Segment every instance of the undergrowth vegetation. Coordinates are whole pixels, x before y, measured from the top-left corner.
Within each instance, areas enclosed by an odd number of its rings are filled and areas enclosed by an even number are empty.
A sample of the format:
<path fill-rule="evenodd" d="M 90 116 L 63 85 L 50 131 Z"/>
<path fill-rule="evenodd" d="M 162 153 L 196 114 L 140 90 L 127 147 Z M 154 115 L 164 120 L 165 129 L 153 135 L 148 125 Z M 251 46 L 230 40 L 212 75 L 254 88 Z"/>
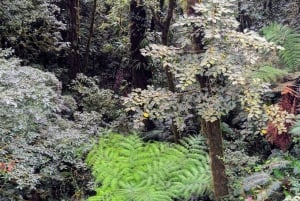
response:
<path fill-rule="evenodd" d="M 90 177 L 85 165 L 79 154 L 84 153 L 94 137 L 98 135 L 98 129 L 95 133 L 95 127 L 98 127 L 95 118 L 91 118 L 91 114 L 74 113 L 74 121 L 67 120 L 71 116 L 73 116 L 74 108 L 74 99 L 70 97 L 65 97 L 61 95 L 61 86 L 59 81 L 53 74 L 41 71 L 32 67 L 20 66 L 20 60 L 12 56 L 11 50 L 1 50 L 0 55 L 0 108 L 1 112 L 0 119 L 0 161 L 2 169 L 0 172 L 0 191 L 1 199 L 17 200 L 52 199 L 56 200 L 75 195 L 79 198 L 83 195 L 82 185 L 86 186 L 86 179 Z M 87 190 L 85 186 L 83 189 Z"/>
<path fill-rule="evenodd" d="M 253 174 L 244 178 L 242 188 L 245 194 L 253 197 L 258 201 L 262 201 L 267 199 L 278 200 L 283 200 L 285 196 L 291 197 L 300 193 L 300 185 L 299 181 L 300 171 L 300 163 L 298 159 L 286 153 L 284 155 L 282 152 L 274 150 L 268 159 L 262 164 L 253 166 Z"/>
<path fill-rule="evenodd" d="M 300 0 L 225 0 L 146 0 L 0 0 L 0 201 L 216 201 L 300 201 L 300 29 L 299 23 Z"/>
<path fill-rule="evenodd" d="M 123 136 L 123 135 L 113 133 L 102 137 L 89 154 L 87 158 L 87 163 L 92 167 L 92 171 L 97 183 L 96 189 L 97 195 L 89 198 L 88 201 L 144 201 L 148 200 L 163 201 L 171 201 L 176 198 L 180 198 L 187 200 L 194 196 L 203 196 L 211 193 L 211 179 L 208 161 L 208 155 L 203 150 L 204 143 L 202 137 L 193 137 L 182 140 L 182 145 L 171 144 L 160 142 L 144 142 L 136 135 Z"/>

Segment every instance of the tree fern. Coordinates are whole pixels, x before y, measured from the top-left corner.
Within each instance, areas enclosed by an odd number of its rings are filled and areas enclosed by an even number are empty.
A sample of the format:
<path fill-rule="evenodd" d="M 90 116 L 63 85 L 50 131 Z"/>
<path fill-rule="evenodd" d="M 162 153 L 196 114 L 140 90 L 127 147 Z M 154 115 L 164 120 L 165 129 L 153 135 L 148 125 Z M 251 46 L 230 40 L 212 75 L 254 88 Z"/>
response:
<path fill-rule="evenodd" d="M 265 38 L 268 40 L 284 47 L 284 50 L 279 51 L 279 55 L 281 59 L 287 66 L 290 70 L 299 70 L 300 66 L 300 34 L 291 28 L 287 27 L 289 26 L 274 23 L 264 28 L 263 27 L 262 32 Z"/>
<path fill-rule="evenodd" d="M 145 143 L 136 135 L 123 136 L 118 134 L 111 134 L 102 138 L 89 154 L 86 161 L 92 168 L 96 183 L 100 186 L 96 188 L 97 196 L 90 197 L 88 201 L 124 201 L 130 200 L 135 201 L 171 201 L 175 198 L 188 199 L 192 196 L 200 196 L 210 192 L 211 186 L 211 179 L 207 153 L 202 150 L 201 140 L 196 138 L 187 139 L 181 142 L 185 145 L 177 145 L 158 142 Z"/>

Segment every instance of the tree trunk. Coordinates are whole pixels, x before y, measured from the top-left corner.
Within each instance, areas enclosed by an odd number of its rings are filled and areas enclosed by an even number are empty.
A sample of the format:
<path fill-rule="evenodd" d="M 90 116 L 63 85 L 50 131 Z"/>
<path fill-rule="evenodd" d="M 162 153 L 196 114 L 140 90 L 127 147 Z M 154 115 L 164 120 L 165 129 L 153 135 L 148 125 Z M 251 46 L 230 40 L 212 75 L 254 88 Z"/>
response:
<path fill-rule="evenodd" d="M 168 44 L 168 38 L 170 25 L 173 15 L 173 14 L 175 7 L 175 0 L 169 0 L 167 15 L 167 16 L 163 24 L 162 34 L 161 38 L 162 42 L 163 45 L 167 46 Z M 165 71 L 167 78 L 169 90 L 173 92 L 175 91 L 175 87 L 174 80 L 173 76 L 168 66 L 166 66 L 165 69 Z"/>
<path fill-rule="evenodd" d="M 213 179 L 213 186 L 215 201 L 220 201 L 222 197 L 228 195 L 228 180 L 225 171 L 225 166 L 223 160 L 223 149 L 222 136 L 221 123 L 219 119 L 213 122 L 207 122 L 202 117 L 201 122 L 201 129 L 203 134 L 207 139 L 209 148 L 210 162 Z M 193 37 L 193 44 L 192 48 L 195 53 L 203 51 L 202 37 L 200 33 L 198 37 Z M 193 5 L 196 3 L 199 3 L 199 0 L 187 0 L 187 15 L 194 15 Z M 199 76 L 198 79 L 201 88 L 209 88 L 208 84 L 208 77 L 204 76 Z"/>
<path fill-rule="evenodd" d="M 217 120 L 213 122 L 208 122 L 204 120 L 202 120 L 201 125 L 202 132 L 206 137 L 208 142 L 209 148 L 210 164 L 212 172 L 213 180 L 213 187 L 214 191 L 215 201 L 220 201 L 223 196 L 228 195 L 228 189 L 227 185 L 228 181 L 225 171 L 225 166 L 223 160 L 223 148 L 222 135 L 221 124 L 220 120 Z"/>
<path fill-rule="evenodd" d="M 152 78 L 152 74 L 151 70 L 146 68 L 147 64 L 146 60 L 140 51 L 141 47 L 141 42 L 144 40 L 145 36 L 147 20 L 146 17 L 146 11 L 143 5 L 138 5 L 137 1 L 135 0 L 131 0 L 130 5 L 130 19 L 131 23 L 130 28 L 130 40 L 131 44 L 130 53 L 132 73 L 132 83 L 135 88 L 137 88 L 146 89 L 148 84 L 148 80 Z"/>
<path fill-rule="evenodd" d="M 94 2 L 93 6 L 91 19 L 90 23 L 89 34 L 86 46 L 85 53 L 83 68 L 83 71 L 86 72 L 87 70 L 88 65 L 89 55 L 90 46 L 94 30 L 95 16 L 97 5 L 97 0 L 94 0 Z"/>
<path fill-rule="evenodd" d="M 69 63 L 69 68 L 70 66 L 69 72 L 70 78 L 73 79 L 77 76 L 75 75 L 80 72 L 79 45 L 79 24 L 80 26 L 79 19 L 79 0 L 69 0 L 69 13 L 70 21 L 69 36 L 69 40 L 71 44 L 71 51 L 69 54 L 69 59 L 68 57 Z"/>
<path fill-rule="evenodd" d="M 162 39 L 162 44 L 167 46 L 168 44 L 168 40 L 169 32 L 171 21 L 173 17 L 173 14 L 176 4 L 175 0 L 169 0 L 168 7 L 167 15 L 165 21 L 164 19 L 162 34 L 161 41 Z M 173 75 L 170 71 L 169 66 L 166 66 L 165 68 L 165 72 L 167 77 L 168 87 L 170 91 L 175 92 L 175 87 Z M 172 120 L 171 127 L 171 131 L 174 137 L 175 142 L 178 143 L 179 143 L 180 138 L 180 134 L 179 134 L 177 125 L 175 124 L 174 120 Z"/>

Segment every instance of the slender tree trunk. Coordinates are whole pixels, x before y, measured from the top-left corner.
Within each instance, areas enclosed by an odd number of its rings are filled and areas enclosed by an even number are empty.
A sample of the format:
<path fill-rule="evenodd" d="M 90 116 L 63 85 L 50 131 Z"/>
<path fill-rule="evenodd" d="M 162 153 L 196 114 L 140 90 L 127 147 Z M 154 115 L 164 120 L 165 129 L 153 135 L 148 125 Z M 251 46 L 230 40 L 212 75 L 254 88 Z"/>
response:
<path fill-rule="evenodd" d="M 146 69 L 147 65 L 146 58 L 140 53 L 141 46 L 141 42 L 145 39 L 146 25 L 147 24 L 146 11 L 143 5 L 138 5 L 137 0 L 131 0 L 130 5 L 130 22 L 131 20 L 130 29 L 130 41 L 131 45 L 130 50 L 131 68 L 132 76 L 132 84 L 134 88 L 146 89 L 148 84 L 148 80 L 152 79 L 152 73 L 150 69 Z M 147 118 L 143 120 L 144 126 L 147 131 L 152 130 L 154 125 L 153 121 Z"/>
<path fill-rule="evenodd" d="M 153 19 L 153 26 L 154 28 L 156 24 L 160 28 L 162 32 L 161 39 L 162 45 L 168 46 L 169 30 L 170 26 L 172 18 L 173 18 L 173 14 L 176 4 L 176 0 L 169 0 L 168 3 L 168 7 L 167 14 L 162 23 L 160 20 L 160 18 L 156 13 L 154 8 L 151 8 L 153 16 L 152 21 Z M 164 69 L 167 79 L 168 89 L 173 92 L 175 92 L 176 91 L 173 74 L 170 71 L 170 70 L 169 66 L 165 66 Z M 178 128 L 173 119 L 172 120 L 170 129 L 174 137 L 174 141 L 178 144 L 180 137 L 179 131 L 178 133 Z M 159 0 L 160 6 L 160 11 L 163 12 L 164 6 L 164 0 Z"/>
<path fill-rule="evenodd" d="M 167 46 L 168 44 L 168 40 L 169 32 L 171 21 L 173 17 L 173 14 L 176 4 L 175 0 L 169 0 L 168 7 L 167 15 L 163 23 L 161 41 L 162 39 L 162 44 Z M 175 92 L 175 87 L 173 75 L 170 71 L 169 65 L 164 68 L 166 74 L 168 85 L 168 87 L 170 91 Z M 180 135 L 178 131 L 178 128 L 174 121 L 172 119 L 171 127 L 171 131 L 174 136 L 174 139 L 176 143 L 178 143 L 180 138 Z"/>
<path fill-rule="evenodd" d="M 146 89 L 148 84 L 148 80 L 152 78 L 152 73 L 150 69 L 146 69 L 147 65 L 146 59 L 145 58 L 141 53 L 140 51 L 141 47 L 141 42 L 145 39 L 146 25 L 147 24 L 146 11 L 143 5 L 138 5 L 137 1 L 135 0 L 131 0 L 130 5 L 130 19 L 131 23 L 130 28 L 130 40 L 131 44 L 130 53 L 132 69 L 132 82 L 134 87 L 137 88 Z"/>
<path fill-rule="evenodd" d="M 75 75 L 80 72 L 80 67 L 79 60 L 80 62 L 79 55 L 79 24 L 80 26 L 79 17 L 79 8 L 80 10 L 79 4 L 79 0 L 69 0 L 69 7 L 70 21 L 69 36 L 69 40 L 71 44 L 71 51 L 69 55 L 69 61 L 70 71 L 69 69 L 70 74 L 69 74 L 71 79 L 73 79 L 77 76 Z"/>
<path fill-rule="evenodd" d="M 173 15 L 174 10 L 176 5 L 175 2 L 175 0 L 169 0 L 167 15 L 167 16 L 163 24 L 162 34 L 161 38 L 162 42 L 163 45 L 167 46 L 168 44 L 168 38 L 170 25 Z M 175 87 L 174 80 L 173 76 L 168 66 L 166 66 L 165 69 L 165 71 L 167 78 L 169 90 L 173 92 L 175 91 Z"/>
<path fill-rule="evenodd" d="M 202 117 L 201 122 L 201 129 L 203 134 L 207 139 L 209 147 L 210 163 L 212 172 L 213 180 L 213 187 L 214 191 L 215 201 L 220 201 L 222 197 L 228 195 L 228 180 L 225 171 L 225 166 L 223 160 L 223 151 L 222 134 L 221 123 L 219 119 L 213 122 L 207 122 Z M 193 37 L 193 52 L 199 52 L 202 50 L 203 46 L 201 42 L 201 38 Z M 200 1 L 196 0 L 187 0 L 187 11 L 188 15 L 194 15 L 194 12 L 192 6 Z M 208 77 L 202 76 L 198 78 L 201 88 L 209 88 L 208 84 Z"/>
<path fill-rule="evenodd" d="M 86 46 L 85 53 L 83 68 L 83 71 L 86 72 L 87 70 L 88 65 L 89 55 L 90 46 L 94 30 L 95 17 L 97 5 L 97 0 L 94 0 L 93 6 L 91 19 L 90 24 L 89 31 L 89 35 Z"/>

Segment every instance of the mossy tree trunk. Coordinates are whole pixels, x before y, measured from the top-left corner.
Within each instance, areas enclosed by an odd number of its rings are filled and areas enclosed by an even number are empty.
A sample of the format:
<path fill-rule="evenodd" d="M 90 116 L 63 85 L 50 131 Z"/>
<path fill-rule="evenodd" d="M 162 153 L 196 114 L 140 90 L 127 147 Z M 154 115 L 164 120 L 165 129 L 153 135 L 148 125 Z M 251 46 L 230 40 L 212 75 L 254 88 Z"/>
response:
<path fill-rule="evenodd" d="M 168 7 L 167 15 L 162 25 L 162 37 L 161 35 L 162 44 L 167 46 L 168 44 L 168 40 L 169 32 L 171 21 L 173 17 L 173 14 L 176 4 L 175 0 L 169 0 Z M 173 92 L 175 91 L 175 87 L 174 80 L 173 76 L 168 66 L 166 66 L 165 69 L 166 74 L 168 83 L 169 90 Z"/>
<path fill-rule="evenodd" d="M 228 195 L 228 180 L 225 171 L 225 166 L 223 160 L 223 151 L 222 132 L 220 119 L 213 122 L 207 121 L 202 118 L 201 121 L 201 130 L 203 134 L 207 139 L 209 150 L 210 162 L 213 180 L 213 186 L 215 201 L 220 201 L 222 197 Z M 193 45 L 192 47 L 194 52 L 197 53 L 203 51 L 203 45 L 201 42 L 202 38 L 200 33 L 198 36 L 193 38 Z M 194 15 L 193 6 L 195 3 L 199 3 L 199 0 L 187 0 L 187 15 Z M 198 79 L 201 88 L 208 88 L 208 94 L 209 92 L 209 87 L 208 82 L 209 78 L 205 76 L 199 76 Z"/>
<path fill-rule="evenodd" d="M 69 5 L 69 18 L 70 16 L 69 23 L 69 30 L 68 37 L 71 44 L 71 49 L 70 51 L 68 61 L 69 59 L 69 75 L 71 79 L 73 79 L 77 76 L 75 75 L 80 72 L 80 67 L 79 48 L 79 33 L 80 19 L 79 8 L 80 10 L 79 4 L 79 0 L 70 0 L 68 1 Z"/>
<path fill-rule="evenodd" d="M 90 47 L 94 31 L 95 18 L 97 5 L 97 0 L 94 0 L 93 5 L 91 18 L 89 30 L 89 34 L 86 46 L 84 59 L 83 70 L 85 72 L 87 71 L 89 60 Z"/>
<path fill-rule="evenodd" d="M 147 69 L 147 63 L 145 57 L 141 54 L 140 49 L 142 48 L 141 43 L 145 38 L 145 34 L 147 26 L 146 9 L 145 11 L 144 5 L 140 4 L 140 6 L 136 0 L 131 0 L 130 5 L 130 22 L 131 20 L 130 29 L 130 41 L 131 45 L 130 50 L 131 65 L 132 71 L 132 81 L 133 87 L 137 88 L 146 89 L 149 81 L 152 77 L 152 73 L 150 69 Z"/>

